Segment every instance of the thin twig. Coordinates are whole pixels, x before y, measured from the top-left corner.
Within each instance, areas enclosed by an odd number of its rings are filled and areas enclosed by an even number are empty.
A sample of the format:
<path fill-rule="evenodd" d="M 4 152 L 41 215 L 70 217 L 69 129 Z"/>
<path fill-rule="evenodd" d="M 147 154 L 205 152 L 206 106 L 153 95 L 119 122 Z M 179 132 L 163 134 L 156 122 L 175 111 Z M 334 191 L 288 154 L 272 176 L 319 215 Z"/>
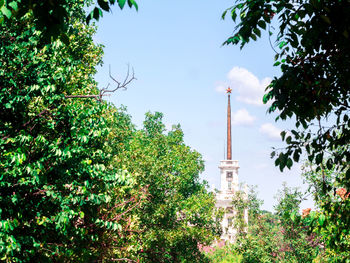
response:
<path fill-rule="evenodd" d="M 111 68 L 109 64 L 109 77 L 116 83 L 116 87 L 113 89 L 109 89 L 110 85 L 110 83 L 108 83 L 106 87 L 101 89 L 100 90 L 99 94 L 85 95 L 66 95 L 65 98 L 94 98 L 99 101 L 102 101 L 102 97 L 111 95 L 107 93 L 113 93 L 120 89 L 126 90 L 128 85 L 134 80 L 136 80 L 134 72 L 134 70 L 132 67 L 132 73 L 130 77 L 130 67 L 128 64 L 127 72 L 124 80 L 121 82 L 114 78 L 111 73 Z"/>

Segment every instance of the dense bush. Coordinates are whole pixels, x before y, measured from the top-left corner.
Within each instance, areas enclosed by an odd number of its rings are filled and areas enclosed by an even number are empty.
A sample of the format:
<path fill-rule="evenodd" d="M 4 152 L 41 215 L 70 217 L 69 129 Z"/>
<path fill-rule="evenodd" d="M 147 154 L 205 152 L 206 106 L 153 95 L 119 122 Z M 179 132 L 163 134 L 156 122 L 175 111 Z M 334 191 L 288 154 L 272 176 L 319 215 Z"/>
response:
<path fill-rule="evenodd" d="M 233 223 L 236 229 L 241 229 L 236 236 L 236 242 L 231 246 L 226 246 L 225 251 L 229 251 L 233 255 L 239 254 L 241 257 L 241 262 L 253 263 L 264 262 L 311 262 L 322 252 L 322 248 L 319 237 L 309 231 L 309 227 L 301 221 L 295 220 L 290 216 L 296 214 L 299 210 L 299 205 L 303 198 L 303 194 L 297 189 L 292 189 L 284 185 L 282 190 L 278 193 L 277 198 L 278 203 L 275 207 L 276 213 L 260 210 L 260 206 L 263 202 L 258 199 L 254 188 L 252 187 L 248 196 L 240 192 L 236 193 L 233 200 L 233 207 L 237 210 L 249 208 L 249 221 L 248 225 L 244 222 L 242 213 L 237 213 L 235 220 Z"/>

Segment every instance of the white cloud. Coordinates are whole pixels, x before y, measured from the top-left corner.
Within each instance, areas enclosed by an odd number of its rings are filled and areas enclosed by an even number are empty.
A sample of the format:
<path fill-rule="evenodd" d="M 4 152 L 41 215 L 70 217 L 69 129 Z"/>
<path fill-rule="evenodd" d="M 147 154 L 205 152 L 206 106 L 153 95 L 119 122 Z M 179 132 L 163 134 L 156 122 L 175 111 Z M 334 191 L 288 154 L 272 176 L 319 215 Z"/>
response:
<path fill-rule="evenodd" d="M 276 140 L 280 140 L 281 138 L 280 134 L 282 130 L 281 130 L 273 125 L 274 124 L 268 123 L 264 123 L 266 124 L 262 124 L 259 130 L 262 134 L 266 135 L 269 139 Z"/>
<path fill-rule="evenodd" d="M 251 126 L 255 120 L 256 119 L 254 116 L 250 115 L 248 111 L 245 109 L 239 109 L 239 110 L 233 113 L 232 116 L 232 123 L 233 125 L 242 126 Z"/>
<path fill-rule="evenodd" d="M 266 88 L 271 82 L 271 78 L 266 78 L 259 80 L 254 74 L 250 72 L 246 69 L 241 67 L 233 67 L 227 75 L 229 82 L 228 86 L 230 86 L 233 90 L 233 92 L 238 92 L 237 100 L 245 103 L 255 105 L 259 105 L 257 106 L 263 105 L 262 99 Z M 222 84 L 216 86 L 216 92 L 225 92 L 227 87 Z"/>

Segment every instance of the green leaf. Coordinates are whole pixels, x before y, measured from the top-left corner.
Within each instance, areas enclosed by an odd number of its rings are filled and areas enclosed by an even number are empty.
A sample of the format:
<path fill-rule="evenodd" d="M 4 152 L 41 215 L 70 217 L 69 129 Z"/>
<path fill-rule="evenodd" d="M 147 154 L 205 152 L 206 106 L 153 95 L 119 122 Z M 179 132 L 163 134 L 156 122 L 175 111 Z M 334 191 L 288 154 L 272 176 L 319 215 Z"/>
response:
<path fill-rule="evenodd" d="M 315 161 L 316 159 L 316 164 L 321 164 L 323 160 L 323 153 L 319 153 L 316 157 L 316 158 Z"/>
<path fill-rule="evenodd" d="M 280 134 L 283 141 L 285 139 L 286 131 L 282 131 Z"/>
<path fill-rule="evenodd" d="M 91 20 L 93 17 L 93 15 L 94 11 L 89 12 L 91 13 L 86 17 L 86 24 L 89 24 Z"/>
<path fill-rule="evenodd" d="M 272 152 L 271 153 L 270 158 L 274 158 L 276 154 L 276 152 L 274 151 Z"/>
<path fill-rule="evenodd" d="M 224 20 L 228 10 L 225 10 L 222 15 L 221 18 Z"/>
<path fill-rule="evenodd" d="M 296 162 L 298 162 L 300 157 L 300 155 L 299 151 L 295 150 L 295 151 L 293 155 L 293 160 Z"/>
<path fill-rule="evenodd" d="M 296 216 L 296 212 L 292 212 L 290 216 L 291 220 L 294 222 L 295 222 Z"/>
<path fill-rule="evenodd" d="M 289 144 L 291 144 L 292 137 L 290 136 L 289 135 L 286 139 L 286 143 Z"/>
<path fill-rule="evenodd" d="M 260 29 L 256 28 L 254 28 L 253 31 L 258 37 L 261 37 L 261 33 Z"/>
<path fill-rule="evenodd" d="M 118 0 L 118 4 L 121 10 L 122 8 L 123 10 L 124 5 L 125 7 L 126 0 Z"/>
<path fill-rule="evenodd" d="M 266 22 L 264 20 L 260 20 L 258 23 L 258 24 L 262 29 L 266 29 Z"/>
<path fill-rule="evenodd" d="M 10 10 L 4 5 L 4 7 L 3 5 L 1 9 L 0 9 L 3 14 L 9 19 L 10 19 L 12 14 Z"/>
<path fill-rule="evenodd" d="M 82 218 L 83 219 L 85 215 L 83 211 L 80 211 L 79 214 L 80 218 Z"/>
<path fill-rule="evenodd" d="M 322 225 L 323 227 L 324 221 L 325 223 L 326 218 L 324 214 L 321 214 L 318 219 L 318 221 L 321 227 Z"/>
<path fill-rule="evenodd" d="M 281 49 L 286 45 L 287 45 L 287 42 L 283 41 L 281 41 L 279 45 L 280 50 Z"/>
<path fill-rule="evenodd" d="M 103 15 L 102 10 L 100 8 L 96 7 L 95 7 L 93 11 L 93 18 L 98 21 L 100 17 L 104 16 Z"/>
<path fill-rule="evenodd" d="M 108 12 L 110 9 L 109 5 L 107 0 L 98 0 L 98 3 L 100 7 L 104 10 Z"/>
<path fill-rule="evenodd" d="M 130 9 L 133 5 L 135 8 L 137 12 L 138 10 L 138 4 L 133 0 L 128 0 L 128 5 L 129 3 Z"/>
<path fill-rule="evenodd" d="M 19 10 L 18 9 L 18 6 L 16 1 L 12 1 L 14 2 L 10 2 L 8 5 L 15 11 Z M 1 2 L 0 4 L 1 6 Z"/>

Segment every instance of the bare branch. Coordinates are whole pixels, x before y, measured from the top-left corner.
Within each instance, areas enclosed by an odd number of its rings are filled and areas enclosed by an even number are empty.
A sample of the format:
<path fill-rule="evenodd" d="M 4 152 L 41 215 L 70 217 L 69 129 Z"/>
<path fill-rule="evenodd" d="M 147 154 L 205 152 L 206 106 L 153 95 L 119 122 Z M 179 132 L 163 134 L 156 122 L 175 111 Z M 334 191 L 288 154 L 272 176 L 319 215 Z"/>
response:
<path fill-rule="evenodd" d="M 66 95 L 65 98 L 94 98 L 99 101 L 102 101 L 102 97 L 111 95 L 107 93 L 113 93 L 120 89 L 126 90 L 128 85 L 134 80 L 136 80 L 134 72 L 134 70 L 132 67 L 132 73 L 130 76 L 130 67 L 128 64 L 127 72 L 125 78 L 123 82 L 118 81 L 117 79 L 113 77 L 111 73 L 111 68 L 109 64 L 109 77 L 116 83 L 116 87 L 112 89 L 108 89 L 111 85 L 109 82 L 106 87 L 101 89 L 100 90 L 99 94 L 89 95 Z"/>
<path fill-rule="evenodd" d="M 120 89 L 126 90 L 128 85 L 134 80 L 136 80 L 134 73 L 134 69 L 132 67 L 132 73 L 130 77 L 130 67 L 128 64 L 127 73 L 123 82 L 122 83 L 118 81 L 112 76 L 111 72 L 111 68 L 109 65 L 109 77 L 117 84 L 115 88 L 113 89 L 108 89 L 109 85 L 109 83 L 106 88 L 102 89 L 101 92 L 102 96 L 107 93 L 112 93 Z"/>
<path fill-rule="evenodd" d="M 64 97 L 67 98 L 96 98 L 98 100 L 100 99 L 100 95 L 68 95 Z"/>

